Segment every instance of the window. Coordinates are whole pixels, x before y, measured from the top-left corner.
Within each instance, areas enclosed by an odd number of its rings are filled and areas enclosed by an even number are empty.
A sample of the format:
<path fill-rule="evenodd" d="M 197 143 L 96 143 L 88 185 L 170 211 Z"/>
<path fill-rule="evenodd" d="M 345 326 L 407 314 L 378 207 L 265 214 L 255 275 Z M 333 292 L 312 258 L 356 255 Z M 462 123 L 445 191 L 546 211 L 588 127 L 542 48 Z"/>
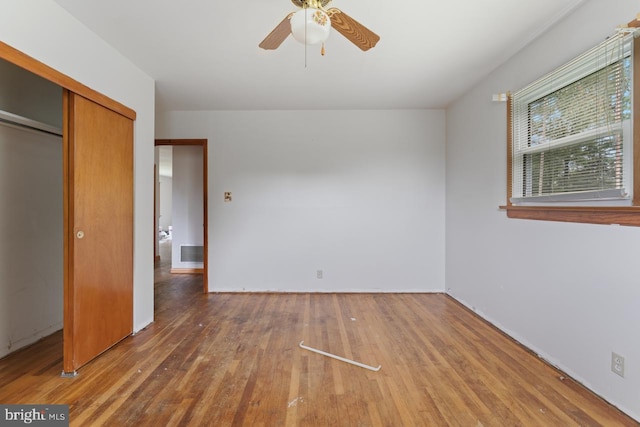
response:
<path fill-rule="evenodd" d="M 639 60 L 634 53 L 640 46 L 634 46 L 633 29 L 622 30 L 591 50 L 510 96 L 508 102 L 508 204 L 506 208 L 509 217 L 519 218 L 632 225 L 640 225 L 640 143 L 640 132 L 633 128 L 633 109 L 634 69 Z M 637 27 L 640 22 L 634 21 L 628 26 Z M 634 160 L 634 148 L 638 159 Z M 634 178 L 634 169 L 639 171 Z"/>
<path fill-rule="evenodd" d="M 631 108 L 631 49 L 633 37 L 614 37 L 551 74 L 515 93 L 512 99 L 513 146 L 512 151 L 512 203 L 557 203 L 592 202 L 596 200 L 631 200 L 632 165 L 628 160 L 632 157 Z"/>

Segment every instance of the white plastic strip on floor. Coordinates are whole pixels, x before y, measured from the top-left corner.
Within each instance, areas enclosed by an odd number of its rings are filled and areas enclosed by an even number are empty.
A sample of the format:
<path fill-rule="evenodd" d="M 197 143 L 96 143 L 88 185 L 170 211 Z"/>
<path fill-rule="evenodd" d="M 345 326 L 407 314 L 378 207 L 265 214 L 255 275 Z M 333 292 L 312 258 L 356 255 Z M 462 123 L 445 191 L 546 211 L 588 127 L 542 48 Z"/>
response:
<path fill-rule="evenodd" d="M 302 340 L 299 345 L 301 348 L 323 355 L 342 361 L 361 367 L 367 369 L 378 372 L 381 368 L 381 364 L 377 367 L 373 367 L 362 363 L 345 358 L 310 347 L 304 345 Z"/>

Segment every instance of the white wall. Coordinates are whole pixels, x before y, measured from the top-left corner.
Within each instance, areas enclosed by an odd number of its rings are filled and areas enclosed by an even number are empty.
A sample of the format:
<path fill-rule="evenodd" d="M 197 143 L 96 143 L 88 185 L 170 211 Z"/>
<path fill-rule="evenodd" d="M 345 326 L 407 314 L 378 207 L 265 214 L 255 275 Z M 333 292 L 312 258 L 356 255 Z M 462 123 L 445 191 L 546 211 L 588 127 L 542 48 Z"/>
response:
<path fill-rule="evenodd" d="M 171 218 L 173 223 L 172 240 L 172 268 L 180 269 L 203 268 L 203 262 L 181 262 L 181 245 L 198 246 L 204 246 L 203 213 L 203 148 L 199 146 L 174 146 L 172 153 L 173 172 L 172 177 L 172 198 L 171 202 L 172 210 Z"/>
<path fill-rule="evenodd" d="M 172 177 L 163 176 L 159 176 L 160 189 L 159 194 L 160 194 L 159 201 L 159 213 L 160 215 L 158 224 L 163 230 L 167 230 L 172 224 Z M 201 184 L 199 188 L 203 188 Z"/>
<path fill-rule="evenodd" d="M 640 232 L 639 228 L 507 219 L 506 214 L 497 208 L 506 203 L 506 104 L 490 102 L 492 94 L 520 88 L 600 42 L 620 24 L 634 20 L 639 4 L 625 0 L 591 0 L 493 73 L 447 109 L 446 275 L 448 292 L 517 339 L 640 421 L 640 341 L 638 331 L 640 324 L 640 288 L 635 266 L 640 252 Z M 609 371 L 612 350 L 626 357 L 626 375 L 623 379 Z"/>
<path fill-rule="evenodd" d="M 160 225 L 161 210 L 160 209 L 162 199 L 161 190 L 160 178 L 159 173 L 159 151 L 157 146 L 154 149 L 154 176 L 155 212 L 155 227 L 154 231 L 155 235 L 154 242 L 154 248 L 156 257 L 160 256 L 159 236 L 159 232 L 158 228 Z"/>
<path fill-rule="evenodd" d="M 154 101 L 154 81 L 69 14 L 52 0 L 22 0 L 18 1 L 3 1 L 0 16 L 0 40 L 84 84 L 135 110 L 138 114 L 134 126 L 135 177 L 134 182 L 134 330 L 141 329 L 153 320 L 153 244 L 154 240 L 153 217 Z"/>
<path fill-rule="evenodd" d="M 53 126 L 62 129 L 62 90 L 59 86 L 4 60 L 0 59 L 0 110 L 8 112 Z"/>
<path fill-rule="evenodd" d="M 62 137 L 0 124 L 0 198 L 2 205 L 0 212 L 0 357 L 29 344 L 62 328 L 63 312 L 63 238 Z"/>
<path fill-rule="evenodd" d="M 409 111 L 275 111 L 253 112 L 176 112 L 161 114 L 156 121 L 158 138 L 209 138 L 209 291 L 421 291 L 444 291 L 444 111 Z M 233 201 L 225 204 L 222 196 L 225 191 L 233 192 Z M 316 270 L 323 270 L 323 279 L 317 279 Z"/>

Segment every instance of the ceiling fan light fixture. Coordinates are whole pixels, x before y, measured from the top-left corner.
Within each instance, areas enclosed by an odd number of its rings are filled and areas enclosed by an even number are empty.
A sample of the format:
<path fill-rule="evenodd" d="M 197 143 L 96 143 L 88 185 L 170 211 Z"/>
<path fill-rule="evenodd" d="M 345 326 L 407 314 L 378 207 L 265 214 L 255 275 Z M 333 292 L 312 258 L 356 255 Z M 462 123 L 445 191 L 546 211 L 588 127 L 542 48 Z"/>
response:
<path fill-rule="evenodd" d="M 323 43 L 326 41 L 330 33 L 331 25 L 331 21 L 328 15 L 323 10 L 315 8 L 306 7 L 293 14 L 290 20 L 291 28 L 291 33 L 295 40 L 303 44 L 312 45 Z"/>

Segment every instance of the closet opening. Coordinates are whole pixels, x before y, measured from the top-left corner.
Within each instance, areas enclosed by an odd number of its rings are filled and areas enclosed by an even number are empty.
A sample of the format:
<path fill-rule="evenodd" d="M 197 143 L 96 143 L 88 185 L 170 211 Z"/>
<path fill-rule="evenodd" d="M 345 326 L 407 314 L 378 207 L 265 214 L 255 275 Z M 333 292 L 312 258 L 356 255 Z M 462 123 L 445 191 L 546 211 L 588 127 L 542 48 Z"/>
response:
<path fill-rule="evenodd" d="M 0 59 L 0 199 L 2 203 L 0 210 L 0 358 L 62 330 L 64 309 L 63 297 L 64 293 L 63 212 L 63 148 L 62 133 L 63 111 L 63 88 L 5 60 Z"/>

